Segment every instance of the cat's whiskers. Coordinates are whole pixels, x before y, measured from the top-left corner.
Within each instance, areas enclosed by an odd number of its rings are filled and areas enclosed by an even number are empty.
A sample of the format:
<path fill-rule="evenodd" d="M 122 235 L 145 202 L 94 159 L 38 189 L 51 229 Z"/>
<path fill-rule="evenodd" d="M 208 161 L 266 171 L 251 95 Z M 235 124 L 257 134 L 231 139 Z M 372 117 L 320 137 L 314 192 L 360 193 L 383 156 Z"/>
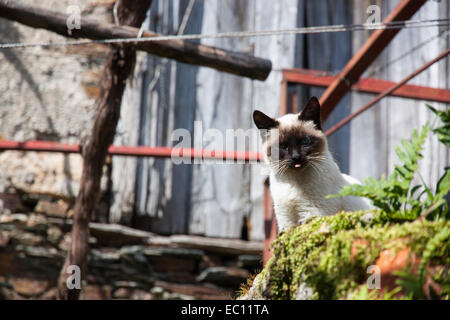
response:
<path fill-rule="evenodd" d="M 285 173 L 289 166 L 289 161 L 287 160 L 279 160 L 275 161 L 272 161 L 270 162 L 270 166 L 277 175 L 282 175 Z"/>
<path fill-rule="evenodd" d="M 326 164 L 328 160 L 328 158 L 321 153 L 314 153 L 307 156 L 307 167 L 310 167 L 313 171 L 317 178 L 318 177 L 321 175 L 320 165 L 322 164 Z"/>

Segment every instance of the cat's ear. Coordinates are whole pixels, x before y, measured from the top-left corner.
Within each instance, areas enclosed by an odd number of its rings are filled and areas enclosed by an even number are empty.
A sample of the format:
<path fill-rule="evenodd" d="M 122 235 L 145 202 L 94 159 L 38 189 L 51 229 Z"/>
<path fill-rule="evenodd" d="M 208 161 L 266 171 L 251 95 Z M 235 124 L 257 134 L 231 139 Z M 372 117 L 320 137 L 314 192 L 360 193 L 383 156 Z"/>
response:
<path fill-rule="evenodd" d="M 313 122 L 318 130 L 322 130 L 321 122 L 320 109 L 320 104 L 318 99 L 314 96 L 310 98 L 302 112 L 300 113 L 298 117 L 300 121 L 313 121 Z"/>
<path fill-rule="evenodd" d="M 268 116 L 262 112 L 256 109 L 253 113 L 253 118 L 254 122 L 258 129 L 262 129 L 269 130 L 278 126 L 278 121 Z"/>

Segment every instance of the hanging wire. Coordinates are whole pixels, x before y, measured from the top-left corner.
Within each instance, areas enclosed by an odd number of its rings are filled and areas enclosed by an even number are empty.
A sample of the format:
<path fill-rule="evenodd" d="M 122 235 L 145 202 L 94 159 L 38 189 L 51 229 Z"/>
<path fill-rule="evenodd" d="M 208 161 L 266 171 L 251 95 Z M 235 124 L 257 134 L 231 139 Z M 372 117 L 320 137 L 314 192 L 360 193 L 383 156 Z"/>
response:
<path fill-rule="evenodd" d="M 121 38 L 94 40 L 79 40 L 59 42 L 14 43 L 6 43 L 0 44 L 0 49 L 9 48 L 49 47 L 95 44 L 131 43 L 176 40 L 193 40 L 219 38 L 238 38 L 249 37 L 272 36 L 282 35 L 305 34 L 332 33 L 341 32 L 374 30 L 397 29 L 419 28 L 430 27 L 439 27 L 450 26 L 450 19 L 434 19 L 430 20 L 416 20 L 398 21 L 387 23 L 364 24 L 319 26 L 277 30 L 228 32 L 213 34 L 174 35 L 147 37 Z"/>
<path fill-rule="evenodd" d="M 388 61 L 382 65 L 374 68 L 364 76 L 368 78 L 372 77 L 388 68 L 389 67 L 416 52 L 435 40 L 443 37 L 449 34 L 450 29 L 443 30 L 433 37 L 429 38 L 415 46 L 406 52 L 393 59 Z M 338 75 L 341 71 L 337 70 L 335 71 L 321 71 L 320 74 L 322 76 L 334 76 Z M 286 68 L 279 67 L 275 67 L 270 71 L 275 72 L 282 72 Z M 298 72 L 302 72 L 300 69 Z"/>
<path fill-rule="evenodd" d="M 412 54 L 418 50 L 424 47 L 433 41 L 447 35 L 450 31 L 450 30 L 446 29 L 437 34 L 436 36 L 429 38 L 415 46 L 408 51 L 378 67 L 374 68 L 373 69 L 373 70 L 367 73 L 366 77 L 372 77 L 381 72 L 387 69 L 387 68 L 400 61 Z"/>

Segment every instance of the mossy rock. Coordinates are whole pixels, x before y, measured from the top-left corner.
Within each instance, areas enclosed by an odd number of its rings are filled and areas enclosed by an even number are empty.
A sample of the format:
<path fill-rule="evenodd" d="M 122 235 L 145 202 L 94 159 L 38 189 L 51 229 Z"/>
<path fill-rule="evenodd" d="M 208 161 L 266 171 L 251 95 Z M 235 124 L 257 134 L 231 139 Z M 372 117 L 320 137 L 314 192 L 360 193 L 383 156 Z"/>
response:
<path fill-rule="evenodd" d="M 281 233 L 272 245 L 273 256 L 259 275 L 249 281 L 247 286 L 243 286 L 240 299 L 420 299 L 449 299 L 450 283 L 448 276 L 450 241 L 450 222 L 445 220 L 431 221 L 424 220 L 406 221 L 393 221 L 376 211 L 360 212 L 344 212 L 331 216 L 314 218 L 305 224 Z"/>

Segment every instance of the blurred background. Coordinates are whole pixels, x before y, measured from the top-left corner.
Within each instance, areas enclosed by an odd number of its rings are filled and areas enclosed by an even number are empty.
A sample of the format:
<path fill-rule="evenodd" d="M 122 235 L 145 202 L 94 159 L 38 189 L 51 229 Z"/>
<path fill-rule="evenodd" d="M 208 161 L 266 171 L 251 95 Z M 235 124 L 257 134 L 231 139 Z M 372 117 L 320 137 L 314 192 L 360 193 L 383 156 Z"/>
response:
<path fill-rule="evenodd" d="M 260 268 L 265 232 L 263 202 L 265 177 L 257 164 L 213 164 L 175 165 L 168 159 L 114 156 L 107 159 L 102 180 L 102 191 L 91 228 L 88 286 L 84 293 L 84 298 L 149 298 L 229 298 L 247 276 Z M 282 90 L 283 69 L 297 68 L 318 70 L 327 76 L 336 76 L 374 31 L 215 39 L 202 39 L 200 43 L 271 59 L 272 71 L 265 81 L 253 80 L 138 52 L 134 76 L 128 82 L 122 103 L 121 115 L 114 144 L 132 146 L 174 146 L 170 136 L 176 128 L 186 128 L 194 134 L 194 120 L 201 121 L 204 129 L 213 128 L 220 130 L 253 128 L 252 111 L 256 108 L 272 116 L 279 116 Z M 79 154 L 3 151 L 0 155 L 0 296 L 7 299 L 24 298 L 54 298 L 56 280 L 69 240 L 70 220 L 81 177 L 82 162 Z M 17 141 L 40 140 L 77 144 L 89 134 L 100 88 L 99 83 L 108 48 L 103 45 L 0 49 L 0 139 Z M 399 4 L 399 0 L 372 1 L 360 0 L 278 0 L 274 1 L 216 0 L 154 0 L 143 27 L 165 35 L 177 34 L 184 19 L 183 34 L 208 34 L 224 32 L 286 29 L 306 26 L 364 24 L 369 17 L 368 6 L 378 5 L 382 20 Z M 330 148 L 342 171 L 360 179 L 388 174 L 397 160 L 393 149 L 416 128 L 435 117 L 424 107 L 426 102 L 439 109 L 448 108 L 448 104 L 397 97 L 388 97 L 330 137 Z M 362 77 L 399 81 L 449 47 L 450 37 L 448 27 L 402 29 Z M 82 16 L 112 23 L 114 0 L 43 0 L 23 2 L 66 13 L 68 5 L 79 5 Z M 18 42 L 61 41 L 65 38 L 48 31 L 32 28 L 0 18 L 1 43 Z M 434 185 L 445 166 L 450 164 L 448 149 L 430 138 L 425 147 L 420 173 L 426 181 Z M 408 83 L 435 88 L 450 89 L 449 64 L 444 58 Z M 323 125 L 327 129 L 372 99 L 375 95 L 353 91 L 343 98 Z M 291 111 L 298 112 L 311 95 L 320 97 L 325 89 L 292 83 L 287 89 Z M 450 4 L 446 1 L 429 1 L 411 18 L 411 20 L 450 19 Z"/>

